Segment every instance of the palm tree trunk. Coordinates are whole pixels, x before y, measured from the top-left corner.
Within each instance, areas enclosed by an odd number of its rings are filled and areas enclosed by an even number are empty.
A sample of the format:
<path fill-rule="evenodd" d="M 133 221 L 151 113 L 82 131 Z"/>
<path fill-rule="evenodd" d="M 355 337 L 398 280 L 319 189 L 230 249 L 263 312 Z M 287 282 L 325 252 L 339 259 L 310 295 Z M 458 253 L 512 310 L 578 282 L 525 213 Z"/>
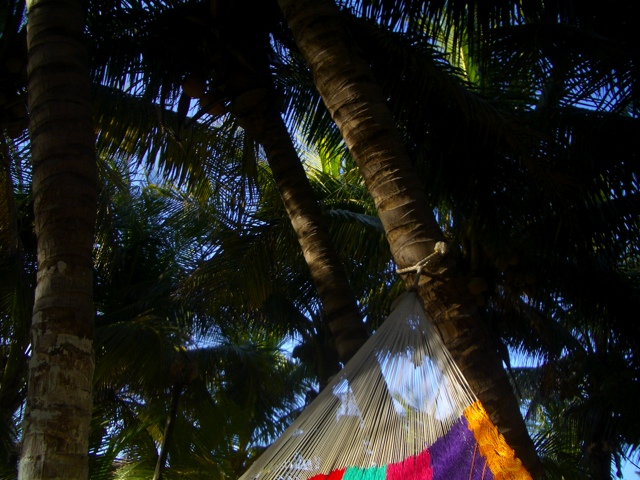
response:
<path fill-rule="evenodd" d="M 166 421 L 161 446 L 154 473 L 153 480 L 162 480 L 163 472 L 168 456 L 168 451 L 172 440 L 179 409 L 179 402 L 183 389 L 182 383 L 177 383 L 172 388 L 170 409 Z"/>
<path fill-rule="evenodd" d="M 400 269 L 413 266 L 434 252 L 435 243 L 445 240 L 416 174 L 381 90 L 366 63 L 361 59 L 341 24 L 338 10 L 331 0 L 279 0 L 280 6 L 313 75 L 315 84 L 359 167 L 368 189 L 373 197 L 396 263 Z M 507 441 L 534 477 L 541 476 L 540 463 L 519 410 L 519 406 L 502 365 L 463 278 L 453 272 L 454 261 L 451 254 L 440 267 L 438 274 L 422 275 L 419 287 L 419 292 L 428 315 L 437 326 L 449 350 L 476 394 Z"/>
<path fill-rule="evenodd" d="M 267 90 L 262 97 L 250 91 L 244 97 L 253 96 L 259 100 L 248 104 L 243 100 L 243 110 L 232 109 L 240 124 L 251 137 L 262 145 L 286 210 L 296 234 L 321 302 L 340 358 L 343 362 L 347 362 L 366 340 L 367 336 L 354 295 L 343 266 L 339 258 L 324 222 L 320 208 L 287 129 L 271 94 Z"/>
<path fill-rule="evenodd" d="M 32 0 L 29 5 L 28 22 L 30 135 L 32 152 L 35 225 L 38 242 L 38 273 L 31 329 L 31 348 L 27 400 L 23 425 L 23 443 L 19 471 L 19 479 L 87 478 L 89 425 L 92 410 L 93 342 L 92 257 L 97 189 L 94 138 L 91 116 L 89 72 L 85 46 L 82 38 L 84 26 L 84 2 L 77 0 Z"/>

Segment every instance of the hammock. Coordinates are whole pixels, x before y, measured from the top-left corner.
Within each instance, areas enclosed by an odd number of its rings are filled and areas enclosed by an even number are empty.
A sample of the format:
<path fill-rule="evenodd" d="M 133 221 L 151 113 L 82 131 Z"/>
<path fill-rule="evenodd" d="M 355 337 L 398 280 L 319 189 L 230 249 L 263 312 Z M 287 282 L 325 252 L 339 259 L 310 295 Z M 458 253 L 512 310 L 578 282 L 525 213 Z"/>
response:
<path fill-rule="evenodd" d="M 403 295 L 385 322 L 343 369 L 280 437 L 255 462 L 239 480 L 427 480 L 532 479 L 495 427 L 454 363 L 440 338 L 426 318 L 416 294 L 411 291 Z"/>

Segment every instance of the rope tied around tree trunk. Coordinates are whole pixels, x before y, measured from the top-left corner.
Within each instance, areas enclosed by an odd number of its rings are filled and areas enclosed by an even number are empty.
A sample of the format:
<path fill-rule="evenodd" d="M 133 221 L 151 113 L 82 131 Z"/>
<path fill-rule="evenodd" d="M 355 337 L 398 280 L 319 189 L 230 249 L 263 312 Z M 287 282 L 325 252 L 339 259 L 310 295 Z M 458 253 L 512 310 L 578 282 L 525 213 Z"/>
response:
<path fill-rule="evenodd" d="M 449 247 L 447 243 L 439 240 L 434 247 L 434 252 L 416 263 L 415 265 L 396 270 L 396 273 L 401 274 L 412 272 L 416 273 L 413 285 L 407 290 L 413 290 L 417 288 L 419 279 L 423 271 L 429 272 L 428 265 L 438 259 L 445 256 L 449 252 Z"/>

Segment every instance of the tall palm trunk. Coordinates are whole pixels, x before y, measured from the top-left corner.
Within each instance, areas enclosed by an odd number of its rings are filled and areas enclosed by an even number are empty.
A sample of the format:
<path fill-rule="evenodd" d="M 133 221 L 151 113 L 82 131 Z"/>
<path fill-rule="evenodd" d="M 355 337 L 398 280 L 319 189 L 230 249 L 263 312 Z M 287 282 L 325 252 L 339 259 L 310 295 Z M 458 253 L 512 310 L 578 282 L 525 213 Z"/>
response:
<path fill-rule="evenodd" d="M 81 0 L 34 0 L 29 3 L 28 22 L 28 52 L 30 129 L 33 166 L 33 188 L 36 232 L 38 239 L 38 274 L 31 330 L 31 354 L 27 399 L 23 428 L 23 444 L 19 469 L 19 479 L 87 478 L 89 424 L 92 407 L 93 345 L 92 256 L 97 190 L 94 138 L 91 116 L 88 64 L 83 40 L 84 4 Z"/>
<path fill-rule="evenodd" d="M 380 88 L 367 65 L 357 52 L 341 24 L 338 10 L 332 0 L 279 0 L 280 6 L 313 75 L 315 84 L 354 158 L 374 200 L 395 260 L 400 268 L 411 267 L 434 252 L 435 244 L 444 238 L 413 167 Z M 437 325 L 449 350 L 471 386 L 510 445 L 534 477 L 541 476 L 540 464 L 506 374 L 463 278 L 454 272 L 452 259 L 446 259 L 438 273 L 421 276 L 419 291 L 428 315 Z"/>
<path fill-rule="evenodd" d="M 259 89 L 244 93 L 244 98 L 253 97 L 257 100 L 237 102 L 232 110 L 247 133 L 263 146 L 267 159 L 286 210 L 296 234 L 324 310 L 340 359 L 344 362 L 348 361 L 366 340 L 366 332 L 350 285 L 346 273 L 325 225 L 320 208 L 287 129 L 271 94 L 266 90 Z M 243 108 L 237 108 L 239 103 L 243 104 Z"/>
<path fill-rule="evenodd" d="M 173 438 L 173 434 L 179 411 L 179 404 L 183 389 L 183 386 L 181 382 L 177 382 L 171 389 L 171 397 L 170 406 L 163 433 L 160 451 L 156 464 L 154 472 L 153 480 L 162 480 L 169 449 Z"/>

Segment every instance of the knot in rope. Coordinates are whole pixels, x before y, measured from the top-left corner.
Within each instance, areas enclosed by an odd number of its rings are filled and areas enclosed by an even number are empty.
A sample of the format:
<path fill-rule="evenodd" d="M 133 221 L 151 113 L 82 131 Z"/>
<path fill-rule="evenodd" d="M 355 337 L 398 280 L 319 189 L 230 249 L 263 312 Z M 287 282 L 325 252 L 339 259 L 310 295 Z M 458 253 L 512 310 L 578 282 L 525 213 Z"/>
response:
<path fill-rule="evenodd" d="M 430 254 L 412 266 L 396 270 L 396 273 L 401 274 L 412 272 L 415 272 L 416 276 L 414 280 L 413 286 L 410 288 L 416 288 L 421 274 L 428 264 L 433 262 L 436 258 L 444 256 L 448 253 L 448 247 L 447 243 L 440 241 L 435 244 L 434 248 L 434 252 Z"/>

